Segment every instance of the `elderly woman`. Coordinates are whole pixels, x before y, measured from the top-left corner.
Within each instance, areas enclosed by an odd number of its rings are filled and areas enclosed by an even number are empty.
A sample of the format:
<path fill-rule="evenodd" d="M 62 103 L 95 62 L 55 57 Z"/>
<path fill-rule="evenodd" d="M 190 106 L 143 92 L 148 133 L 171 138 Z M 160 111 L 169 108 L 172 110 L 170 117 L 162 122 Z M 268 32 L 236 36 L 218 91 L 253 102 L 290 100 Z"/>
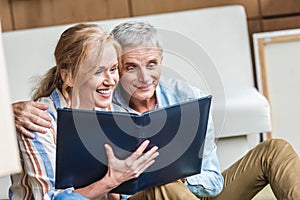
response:
<path fill-rule="evenodd" d="M 55 181 L 56 128 L 56 121 L 57 117 L 56 108 L 61 107 L 66 107 L 84 109 L 120 110 L 120 108 L 112 104 L 112 94 L 119 80 L 118 65 L 118 59 L 120 51 L 120 46 L 112 37 L 104 32 L 99 26 L 91 24 L 80 24 L 71 27 L 62 33 L 55 50 L 56 66 L 50 69 L 40 82 L 33 95 L 33 100 L 42 102 L 49 106 L 48 112 L 52 118 L 52 127 L 44 134 L 35 133 L 36 137 L 32 140 L 18 133 L 18 139 L 23 170 L 20 174 L 16 174 L 12 176 L 12 185 L 10 188 L 10 199 L 17 199 L 109 199 L 120 199 L 120 194 L 110 194 L 108 192 L 122 183 L 138 176 L 150 166 L 158 155 L 157 147 L 152 147 L 147 153 L 143 153 L 150 141 L 146 141 L 130 156 L 124 160 L 120 160 L 115 157 L 112 148 L 106 144 L 105 148 L 108 159 L 108 170 L 105 176 L 101 179 L 83 188 L 69 188 L 65 190 L 58 190 L 54 189 Z"/>

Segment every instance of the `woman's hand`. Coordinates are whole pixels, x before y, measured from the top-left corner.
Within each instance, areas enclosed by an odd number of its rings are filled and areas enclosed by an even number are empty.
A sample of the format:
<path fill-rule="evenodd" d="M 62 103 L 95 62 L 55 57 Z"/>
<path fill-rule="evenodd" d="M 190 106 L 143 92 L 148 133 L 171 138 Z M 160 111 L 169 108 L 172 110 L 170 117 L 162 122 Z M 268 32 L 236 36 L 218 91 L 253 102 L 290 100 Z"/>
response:
<path fill-rule="evenodd" d="M 34 138 L 34 135 L 29 131 L 35 131 L 41 133 L 46 133 L 48 128 L 51 128 L 52 124 L 51 123 L 51 119 L 49 115 L 46 111 L 48 109 L 48 105 L 39 103 L 32 101 L 25 101 L 21 102 L 17 102 L 12 105 L 15 119 L 15 122 L 16 130 L 20 133 L 28 137 L 33 138 Z"/>
<path fill-rule="evenodd" d="M 105 144 L 106 153 L 108 157 L 108 171 L 106 175 L 109 178 L 111 185 L 112 183 L 111 187 L 114 188 L 121 184 L 122 183 L 131 179 L 139 177 L 140 174 L 144 172 L 147 168 L 155 162 L 154 158 L 155 159 L 159 154 L 157 145 L 153 147 L 145 153 L 143 153 L 149 144 L 149 140 L 145 140 L 133 154 L 124 160 L 120 160 L 116 158 L 112 149 L 108 144 Z"/>
<path fill-rule="evenodd" d="M 108 197 L 112 199 L 119 199 L 121 195 L 115 194 L 109 194 L 110 191 L 120 185 L 120 184 L 133 178 L 136 178 L 142 173 L 151 165 L 154 163 L 154 159 L 159 155 L 157 146 L 153 147 L 145 153 L 143 153 L 146 148 L 149 144 L 148 139 L 141 144 L 137 150 L 124 160 L 119 160 L 121 159 L 116 158 L 112 148 L 107 144 L 104 145 L 108 159 L 108 170 L 105 176 L 101 179 L 85 187 L 74 190 L 74 192 L 78 193 L 84 196 L 89 199 L 104 199 Z"/>

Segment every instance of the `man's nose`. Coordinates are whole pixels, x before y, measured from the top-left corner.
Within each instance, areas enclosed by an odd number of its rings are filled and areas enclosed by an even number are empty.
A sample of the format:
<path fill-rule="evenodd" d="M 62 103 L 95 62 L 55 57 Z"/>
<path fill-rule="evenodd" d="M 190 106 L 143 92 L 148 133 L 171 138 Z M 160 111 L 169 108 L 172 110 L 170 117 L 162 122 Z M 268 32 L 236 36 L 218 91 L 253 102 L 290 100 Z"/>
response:
<path fill-rule="evenodd" d="M 147 70 L 145 66 L 142 66 L 142 68 L 141 66 L 138 74 L 138 78 L 139 82 L 146 83 L 147 83 L 149 79 L 149 75 Z"/>

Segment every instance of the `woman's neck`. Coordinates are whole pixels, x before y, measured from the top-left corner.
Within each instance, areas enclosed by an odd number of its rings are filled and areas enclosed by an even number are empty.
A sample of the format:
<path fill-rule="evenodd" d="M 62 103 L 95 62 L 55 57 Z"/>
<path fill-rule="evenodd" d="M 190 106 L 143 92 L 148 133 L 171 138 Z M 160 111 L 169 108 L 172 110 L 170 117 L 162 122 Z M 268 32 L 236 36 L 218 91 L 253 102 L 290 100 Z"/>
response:
<path fill-rule="evenodd" d="M 69 107 L 73 108 L 85 110 L 100 110 L 111 111 L 112 106 L 111 104 L 106 107 L 97 107 L 93 104 L 85 104 L 83 103 L 82 105 L 82 103 L 78 106 L 75 105 L 71 103 L 71 106 Z"/>

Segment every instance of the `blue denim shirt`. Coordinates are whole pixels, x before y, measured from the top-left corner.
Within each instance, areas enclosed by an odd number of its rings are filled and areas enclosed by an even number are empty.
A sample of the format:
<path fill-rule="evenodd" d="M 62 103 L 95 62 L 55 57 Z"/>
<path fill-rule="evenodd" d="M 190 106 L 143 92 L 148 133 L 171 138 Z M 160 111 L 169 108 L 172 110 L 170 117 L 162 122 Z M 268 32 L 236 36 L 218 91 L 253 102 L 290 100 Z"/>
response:
<path fill-rule="evenodd" d="M 202 162 L 202 166 L 201 173 L 193 176 L 187 177 L 185 184 L 191 192 L 200 197 L 213 197 L 218 195 L 222 191 L 224 183 L 223 177 L 220 171 L 219 161 L 216 152 L 216 148 L 213 121 L 212 123 L 212 118 L 210 115 L 208 124 L 205 145 L 204 152 L 204 156 Z M 156 89 L 155 93 L 157 100 L 157 108 L 161 108 L 178 103 L 206 96 L 200 89 L 194 87 L 183 81 L 165 77 L 161 77 L 160 81 Z M 113 102 L 123 108 L 129 112 L 137 113 L 136 111 L 129 107 L 127 101 L 123 98 L 122 93 L 122 88 L 119 84 L 114 93 Z M 129 197 L 123 194 L 121 199 L 126 199 Z"/>

